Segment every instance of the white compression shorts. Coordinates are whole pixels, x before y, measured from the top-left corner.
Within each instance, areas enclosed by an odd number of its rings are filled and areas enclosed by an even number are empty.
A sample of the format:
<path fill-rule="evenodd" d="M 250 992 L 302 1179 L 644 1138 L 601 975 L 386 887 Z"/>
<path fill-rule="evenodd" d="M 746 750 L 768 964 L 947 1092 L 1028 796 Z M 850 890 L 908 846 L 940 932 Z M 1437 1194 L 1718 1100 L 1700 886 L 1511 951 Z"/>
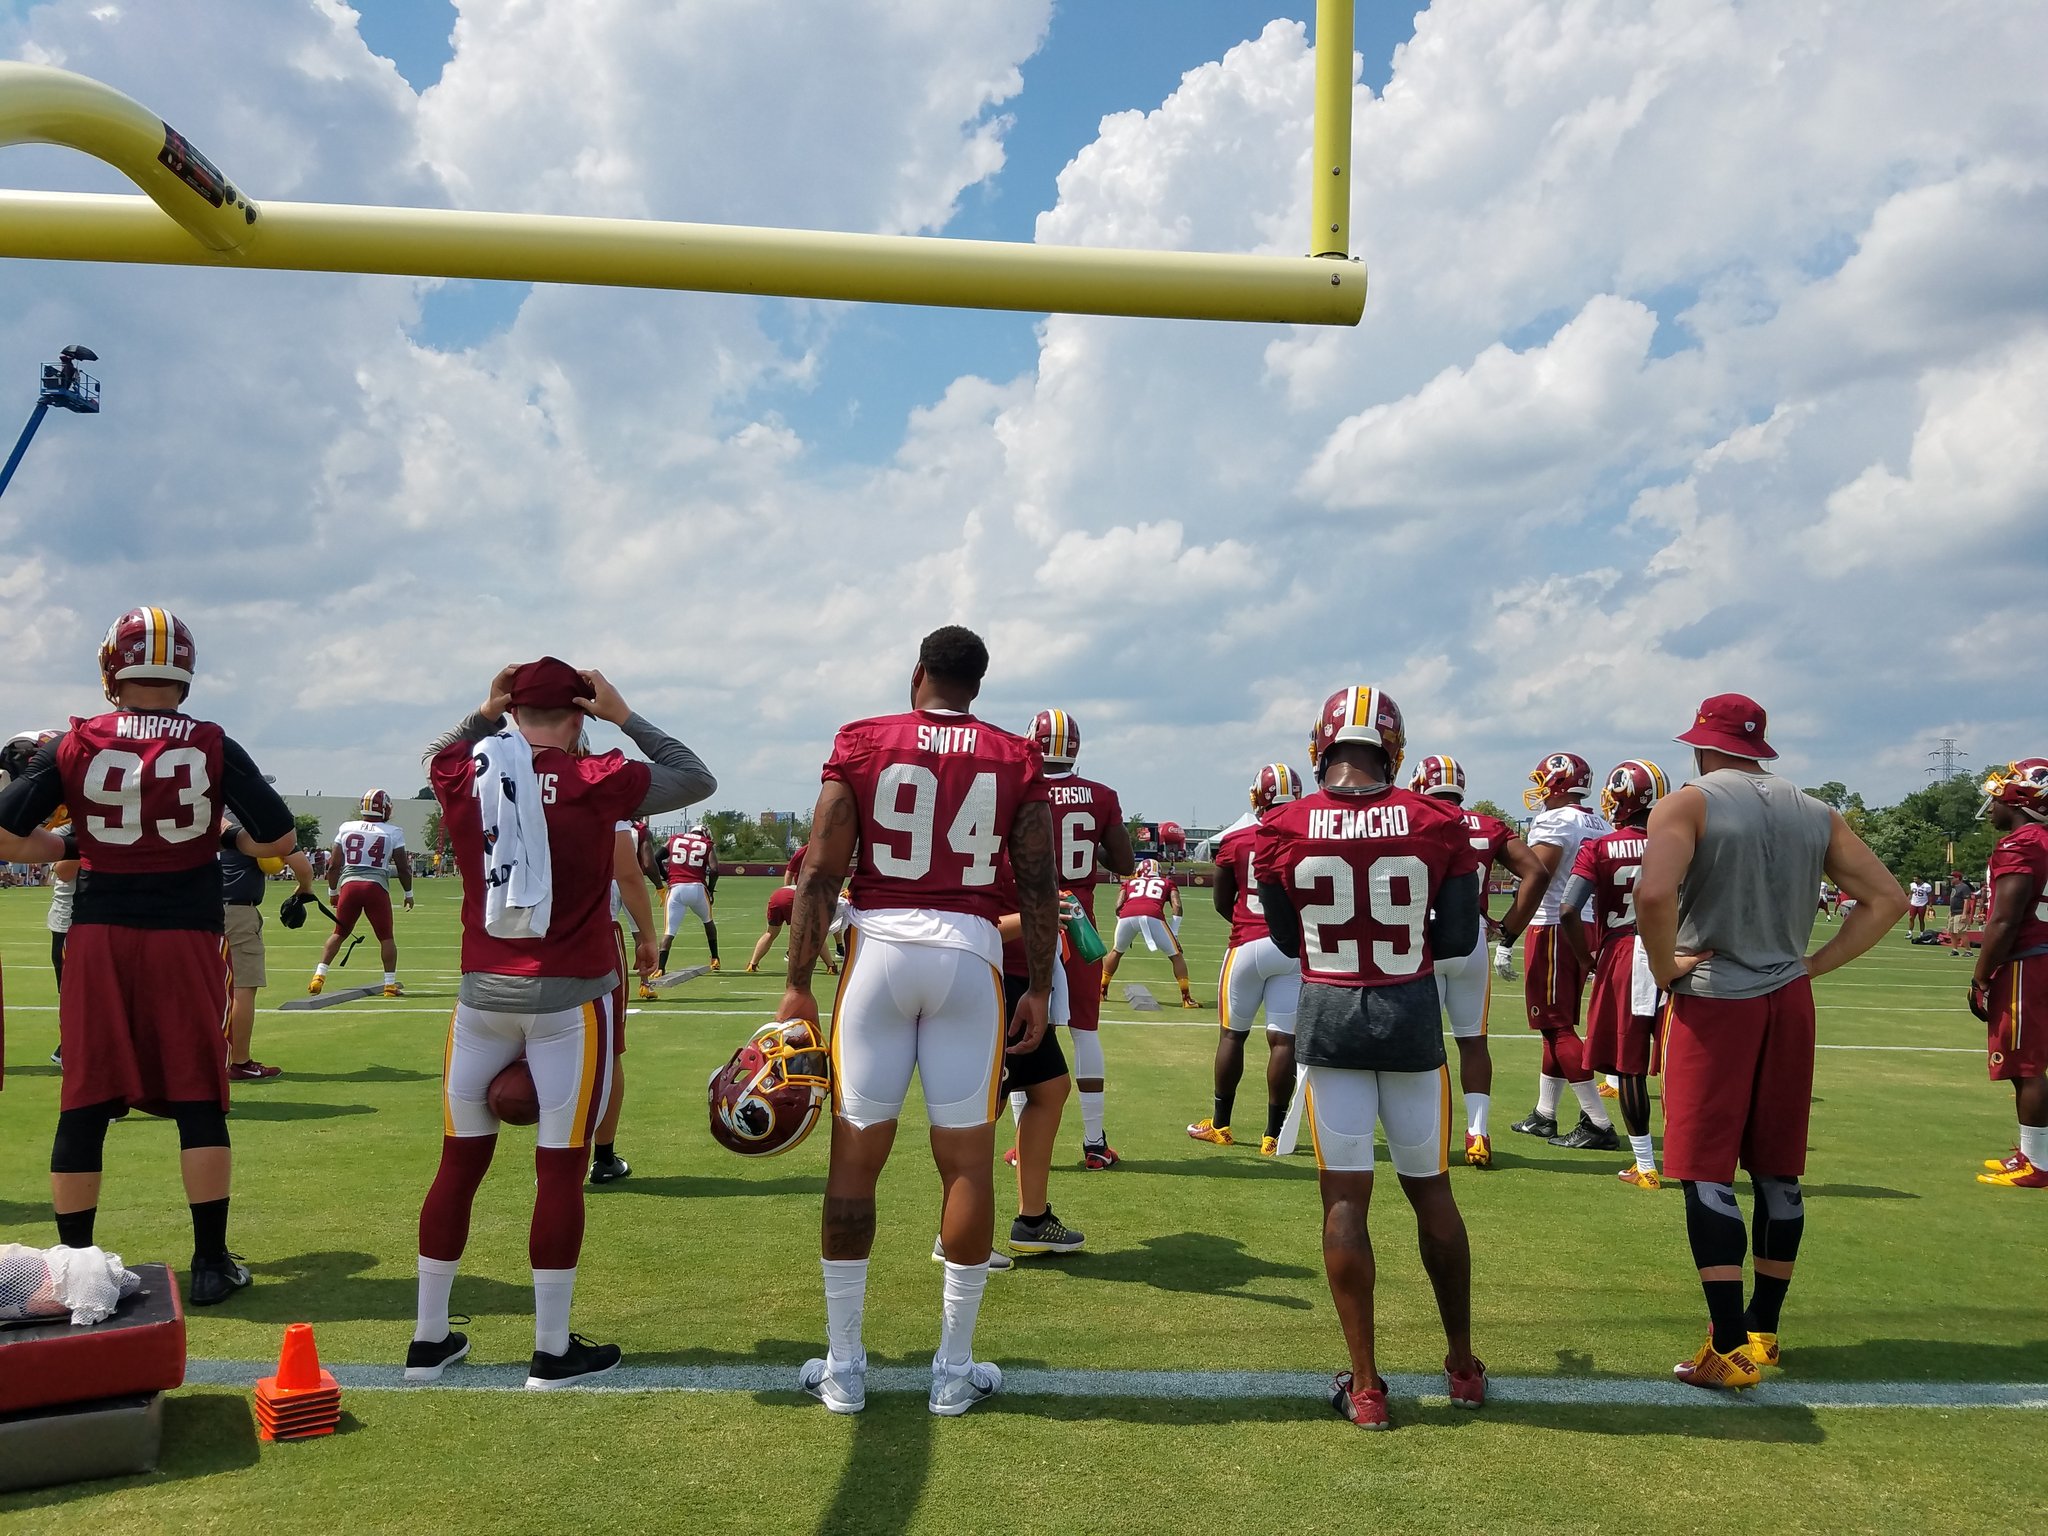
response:
<path fill-rule="evenodd" d="M 541 1147 L 564 1148 L 585 1145 L 606 1111 L 612 1080 L 613 995 L 609 993 L 579 1007 L 539 1014 L 500 1012 L 458 1003 L 451 1023 L 444 1079 L 444 1130 L 455 1137 L 496 1135 L 500 1124 L 488 1105 L 488 1088 L 498 1073 L 524 1055 L 535 1086 L 540 1112 L 536 1141 Z"/>
<path fill-rule="evenodd" d="M 857 928 L 847 932 L 848 952 L 833 1010 L 831 1047 L 834 1112 L 859 1129 L 899 1118 L 914 1071 L 921 1083 L 930 1125 L 948 1130 L 989 1124 L 996 1116 L 1006 1022 L 1001 972 L 974 951 L 950 945 L 891 942 Z"/>
<path fill-rule="evenodd" d="M 1116 924 L 1112 947 L 1119 954 L 1127 953 L 1138 938 L 1142 937 L 1150 951 L 1178 955 L 1182 948 L 1164 920 L 1147 916 L 1120 917 Z"/>
<path fill-rule="evenodd" d="M 1283 954 L 1269 936 L 1235 946 L 1226 951 L 1218 984 L 1219 1016 L 1222 1027 L 1234 1033 L 1247 1034 L 1259 1009 L 1264 1008 L 1268 1032 L 1292 1037 L 1295 1031 L 1295 1018 L 1301 990 L 1300 962 Z"/>
<path fill-rule="evenodd" d="M 1450 1080 L 1447 1066 L 1416 1073 L 1362 1071 L 1310 1066 L 1305 1071 L 1306 1116 L 1311 1126 L 1318 1169 L 1340 1172 L 1371 1172 L 1374 1167 L 1374 1122 L 1383 1125 L 1396 1173 L 1409 1178 L 1431 1177 L 1447 1172 L 1450 1117 Z"/>
<path fill-rule="evenodd" d="M 689 882 L 670 885 L 666 905 L 667 935 L 672 938 L 679 932 L 685 913 L 694 913 L 702 923 L 709 924 L 712 920 L 712 910 L 706 887 L 700 883 Z"/>
<path fill-rule="evenodd" d="M 1492 975 L 1489 946 L 1483 929 L 1473 949 L 1467 956 L 1436 960 L 1434 970 L 1440 1003 L 1450 1022 L 1452 1035 L 1458 1039 L 1482 1038 L 1486 1035 Z"/>

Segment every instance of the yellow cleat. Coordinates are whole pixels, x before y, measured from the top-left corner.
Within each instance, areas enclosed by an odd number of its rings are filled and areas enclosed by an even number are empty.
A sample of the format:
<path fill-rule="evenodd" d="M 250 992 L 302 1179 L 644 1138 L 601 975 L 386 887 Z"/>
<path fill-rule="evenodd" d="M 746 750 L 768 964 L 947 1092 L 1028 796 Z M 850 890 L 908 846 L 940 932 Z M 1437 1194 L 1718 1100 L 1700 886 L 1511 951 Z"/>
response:
<path fill-rule="evenodd" d="M 1996 1173 L 2008 1173 L 2020 1171 L 2028 1165 L 2028 1161 L 2016 1146 L 2007 1157 L 2002 1159 L 1983 1159 L 1983 1166 L 1986 1171 Z"/>
<path fill-rule="evenodd" d="M 712 972 L 719 972 L 721 968 L 720 960 L 714 957 L 709 962 L 709 970 Z"/>
<path fill-rule="evenodd" d="M 756 974 L 758 970 L 758 966 L 754 964 L 749 964 L 745 970 L 745 974 Z"/>
<path fill-rule="evenodd" d="M 1598 1096 L 1604 1099 L 1619 1099 L 1619 1090 L 1603 1079 L 1598 1086 Z"/>
<path fill-rule="evenodd" d="M 1258 1155 L 1265 1157 L 1278 1157 L 1278 1138 L 1274 1136 L 1262 1136 Z"/>
<path fill-rule="evenodd" d="M 385 985 L 382 989 L 382 996 L 389 998 L 399 998 L 405 996 L 402 984 L 394 982 Z"/>
<path fill-rule="evenodd" d="M 1181 1001 L 1181 1006 L 1185 1009 L 1195 1010 L 1201 1008 L 1200 1004 L 1190 996 L 1184 994 Z"/>
<path fill-rule="evenodd" d="M 657 1000 L 658 994 L 652 986 L 642 983 L 639 988 L 638 993 L 639 998 L 644 1001 L 652 1001 Z"/>
<path fill-rule="evenodd" d="M 1489 1138 L 1484 1135 L 1479 1135 L 1468 1132 L 1465 1137 L 1464 1160 L 1467 1165 L 1475 1168 L 1488 1169 L 1493 1166 L 1493 1162 Z"/>
<path fill-rule="evenodd" d="M 1206 1117 L 1187 1127 L 1187 1134 L 1192 1139 L 1220 1146 L 1234 1146 L 1234 1139 L 1230 1126 L 1216 1126 L 1210 1117 Z"/>
<path fill-rule="evenodd" d="M 1977 1182 L 1992 1186 L 2025 1189 L 2048 1189 L 2048 1169 L 2037 1167 L 2023 1160 L 2020 1169 L 1997 1173 L 1981 1173 L 1976 1176 Z"/>
<path fill-rule="evenodd" d="M 1682 1383 L 1712 1390 L 1740 1390 L 1756 1386 L 1761 1380 L 1761 1372 L 1742 1347 L 1725 1354 L 1715 1351 L 1710 1338 L 1692 1358 L 1674 1367 L 1673 1376 Z"/>
<path fill-rule="evenodd" d="M 1756 1365 L 1775 1367 L 1780 1364 L 1780 1349 L 1777 1333 L 1752 1332 L 1748 1333 L 1748 1344 L 1745 1351 Z"/>
<path fill-rule="evenodd" d="M 1640 1189 L 1653 1191 L 1661 1188 L 1662 1181 L 1660 1175 L 1653 1169 L 1644 1171 L 1632 1165 L 1618 1172 L 1617 1177 L 1620 1182 Z"/>
<path fill-rule="evenodd" d="M 309 980 L 308 989 L 308 995 L 319 995 L 324 989 L 324 977 L 317 974 Z"/>

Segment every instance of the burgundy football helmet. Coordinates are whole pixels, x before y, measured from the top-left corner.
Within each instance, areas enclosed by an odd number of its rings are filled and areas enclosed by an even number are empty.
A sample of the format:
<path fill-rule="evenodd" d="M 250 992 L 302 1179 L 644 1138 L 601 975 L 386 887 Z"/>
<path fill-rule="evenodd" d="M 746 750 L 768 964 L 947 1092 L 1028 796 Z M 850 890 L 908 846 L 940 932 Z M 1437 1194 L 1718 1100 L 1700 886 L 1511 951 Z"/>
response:
<path fill-rule="evenodd" d="M 1629 760 L 1617 766 L 1608 777 L 1601 794 L 1601 813 L 1612 825 L 1621 826 L 1647 811 L 1669 792 L 1668 780 L 1659 766 L 1647 760 Z"/>
<path fill-rule="evenodd" d="M 104 690 L 111 703 L 120 681 L 176 682 L 189 692 L 196 664 L 196 649 L 188 627 L 174 615 L 159 607 L 138 607 L 121 616 L 109 628 L 100 647 L 99 660 Z"/>
<path fill-rule="evenodd" d="M 388 792 L 380 789 L 375 789 L 363 795 L 361 803 L 361 812 L 366 819 L 382 822 L 390 820 L 392 813 L 392 799 Z"/>
<path fill-rule="evenodd" d="M 1422 758 L 1407 787 L 1413 792 L 1425 795 L 1451 798 L 1461 802 L 1466 791 L 1466 776 L 1461 764 L 1447 755 L 1436 754 Z"/>
<path fill-rule="evenodd" d="M 1250 803 L 1255 813 L 1262 814 L 1278 805 L 1289 803 L 1301 797 L 1303 787 L 1300 779 L 1286 763 L 1272 763 L 1261 768 L 1250 787 Z"/>
<path fill-rule="evenodd" d="M 711 1135 L 724 1147 L 741 1155 L 759 1157 L 778 1155 L 801 1143 L 813 1129 L 830 1098 L 830 1058 L 818 1024 L 801 1018 L 764 1025 L 709 1079 L 707 1095 Z"/>
<path fill-rule="evenodd" d="M 2024 758 L 1990 771 L 1982 786 L 1986 804 L 1997 803 L 2008 805 L 2035 821 L 2048 820 L 2048 761 L 2041 758 Z"/>
<path fill-rule="evenodd" d="M 1384 691 L 1367 684 L 1342 689 L 1328 698 L 1312 726 L 1309 747 L 1311 767 L 1320 782 L 1326 753 L 1334 746 L 1351 741 L 1379 747 L 1387 757 L 1390 782 L 1399 771 L 1405 752 L 1405 728 L 1399 707 Z"/>
<path fill-rule="evenodd" d="M 1532 811 L 1541 811 L 1547 798 L 1561 794 L 1581 799 L 1591 790 L 1590 766 L 1584 758 L 1574 753 L 1556 752 L 1546 756 L 1529 775 L 1532 787 L 1523 792 L 1524 807 Z"/>
<path fill-rule="evenodd" d="M 1078 756 L 1081 740 L 1077 722 L 1068 712 L 1060 709 L 1045 709 L 1034 717 L 1027 735 L 1039 746 L 1045 765 L 1056 768 L 1070 768 Z"/>

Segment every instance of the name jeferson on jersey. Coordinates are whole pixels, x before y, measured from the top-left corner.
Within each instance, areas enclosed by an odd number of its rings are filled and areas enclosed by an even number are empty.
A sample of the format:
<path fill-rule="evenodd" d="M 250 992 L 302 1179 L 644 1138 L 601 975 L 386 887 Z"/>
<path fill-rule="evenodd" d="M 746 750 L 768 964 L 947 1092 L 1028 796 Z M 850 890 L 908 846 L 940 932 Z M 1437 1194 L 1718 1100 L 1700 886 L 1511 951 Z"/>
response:
<path fill-rule="evenodd" d="M 1359 808 L 1323 809 L 1309 811 L 1307 819 L 1307 836 L 1312 839 L 1351 839 L 1407 836 L 1410 829 L 1407 807 L 1396 804 Z"/>

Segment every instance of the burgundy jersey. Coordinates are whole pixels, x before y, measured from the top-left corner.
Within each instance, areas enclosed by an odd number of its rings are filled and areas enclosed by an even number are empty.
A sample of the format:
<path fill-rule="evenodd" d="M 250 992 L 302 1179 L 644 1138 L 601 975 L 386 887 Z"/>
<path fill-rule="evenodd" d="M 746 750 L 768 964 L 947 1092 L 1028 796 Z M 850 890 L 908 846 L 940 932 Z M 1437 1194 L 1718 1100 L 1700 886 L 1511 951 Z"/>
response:
<path fill-rule="evenodd" d="M 1362 988 L 1408 982 L 1434 972 L 1427 922 L 1439 889 L 1450 879 L 1476 872 L 1480 865 L 1459 809 L 1405 789 L 1392 787 L 1364 794 L 1323 791 L 1272 809 L 1257 832 L 1253 856 L 1261 879 L 1284 886 L 1293 897 L 1302 928 L 1301 970 L 1305 980 Z"/>
<path fill-rule="evenodd" d="M 1593 930 L 1588 939 L 1595 951 L 1616 940 L 1635 937 L 1636 927 L 1634 896 L 1646 842 L 1646 833 L 1640 828 L 1621 828 L 1581 843 L 1569 875 L 1585 879 L 1593 886 Z"/>
<path fill-rule="evenodd" d="M 2033 903 L 2030 911 L 2024 915 L 2014 943 L 2014 955 L 2048 952 L 2048 825 L 2028 823 L 2005 835 L 1994 848 L 1987 869 L 1994 905 L 1996 900 L 1996 885 L 2002 876 L 2021 874 L 2029 876 L 2033 883 Z"/>
<path fill-rule="evenodd" d="M 69 804 L 84 872 L 74 907 L 74 922 L 221 932 L 220 831 L 225 807 L 256 840 L 268 842 L 292 830 L 292 816 L 249 758 L 217 725 L 174 711 L 119 711 L 73 720 L 68 731 L 48 744 L 6 792 L 0 823 L 21 834 L 36 829 L 59 804 Z"/>
<path fill-rule="evenodd" d="M 1038 747 L 1027 740 L 965 714 L 917 711 L 854 722 L 840 728 L 822 778 L 844 784 L 855 800 L 861 856 L 853 872 L 849 895 L 856 910 L 902 909 L 953 912 L 996 922 L 1004 910 L 996 896 L 997 867 L 1020 807 L 1048 800 Z"/>
<path fill-rule="evenodd" d="M 789 859 L 785 871 L 785 883 L 794 883 L 800 875 L 804 860 L 808 851 L 808 842 L 798 846 Z"/>
<path fill-rule="evenodd" d="M 617 956 L 610 902 L 615 866 L 615 826 L 635 813 L 646 796 L 650 780 L 648 764 L 627 760 L 619 751 L 581 758 L 551 747 L 534 748 L 533 763 L 547 823 L 553 899 L 547 935 L 537 939 L 511 940 L 492 937 L 485 928 L 483 824 L 474 787 L 473 744 L 457 739 L 435 755 L 429 773 L 463 885 L 461 970 L 466 973 L 596 979 L 616 970 Z"/>
<path fill-rule="evenodd" d="M 1269 936 L 1268 927 L 1257 889 L 1257 875 L 1254 850 L 1259 824 L 1254 821 L 1228 831 L 1217 845 L 1215 864 L 1218 871 L 1228 870 L 1235 876 L 1236 890 L 1230 919 L 1229 948 Z"/>
<path fill-rule="evenodd" d="M 1118 918 L 1135 917 L 1163 918 L 1176 888 L 1172 880 L 1162 876 L 1140 876 L 1132 876 L 1122 882 L 1116 913 Z"/>
<path fill-rule="evenodd" d="M 1516 830 L 1506 822 L 1489 814 L 1461 809 L 1460 814 L 1467 829 L 1471 845 L 1481 855 L 1481 912 L 1483 918 L 1490 915 L 1490 870 L 1499 860 L 1506 843 L 1517 835 Z"/>
<path fill-rule="evenodd" d="M 1094 887 L 1108 878 L 1102 868 L 1101 854 L 1106 829 L 1123 823 L 1124 818 L 1117 793 L 1104 784 L 1070 774 L 1048 777 L 1047 786 L 1053 816 L 1059 887 L 1075 894 L 1092 920 Z"/>
<path fill-rule="evenodd" d="M 705 884 L 714 849 L 711 839 L 700 831 L 692 830 L 669 838 L 667 844 L 668 878 L 670 885 Z"/>

